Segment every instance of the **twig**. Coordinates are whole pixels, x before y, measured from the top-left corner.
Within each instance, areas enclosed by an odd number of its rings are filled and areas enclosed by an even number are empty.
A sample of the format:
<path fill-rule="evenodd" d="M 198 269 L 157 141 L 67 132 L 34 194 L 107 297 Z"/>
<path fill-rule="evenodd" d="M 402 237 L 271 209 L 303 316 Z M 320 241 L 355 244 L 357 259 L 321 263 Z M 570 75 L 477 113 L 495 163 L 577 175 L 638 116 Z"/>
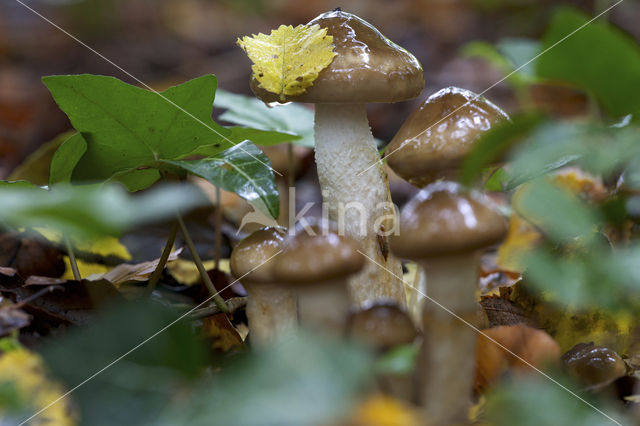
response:
<path fill-rule="evenodd" d="M 222 297 L 218 293 L 207 272 L 199 256 L 185 224 L 179 213 L 176 217 L 177 217 L 178 222 L 186 243 L 192 255 L 193 260 L 197 267 L 202 280 L 212 296 L 214 302 L 222 312 L 228 313 L 228 309 Z"/>
<path fill-rule="evenodd" d="M 10 306 L 10 309 L 20 309 L 25 305 L 35 300 L 48 293 L 52 292 L 56 290 L 60 290 L 64 291 L 64 287 L 57 285 L 50 285 L 29 296 L 22 300 Z"/>
<path fill-rule="evenodd" d="M 174 222 L 171 228 L 170 233 L 156 268 L 152 274 L 149 280 L 147 287 L 147 293 L 150 294 L 154 289 L 164 269 L 173 247 L 177 232 L 178 228 L 178 222 Z"/>
<path fill-rule="evenodd" d="M 198 309 L 192 312 L 188 317 L 193 320 L 203 318 L 220 313 L 221 312 L 218 306 L 209 306 L 204 308 Z M 235 297 L 227 300 L 226 305 L 228 309 L 228 313 L 232 313 L 246 306 L 247 302 L 247 297 Z"/>
<path fill-rule="evenodd" d="M 69 239 L 67 235 L 63 235 L 64 245 L 65 243 L 66 248 L 73 274 L 75 280 L 81 281 L 81 275 L 78 267 L 73 249 Z"/>

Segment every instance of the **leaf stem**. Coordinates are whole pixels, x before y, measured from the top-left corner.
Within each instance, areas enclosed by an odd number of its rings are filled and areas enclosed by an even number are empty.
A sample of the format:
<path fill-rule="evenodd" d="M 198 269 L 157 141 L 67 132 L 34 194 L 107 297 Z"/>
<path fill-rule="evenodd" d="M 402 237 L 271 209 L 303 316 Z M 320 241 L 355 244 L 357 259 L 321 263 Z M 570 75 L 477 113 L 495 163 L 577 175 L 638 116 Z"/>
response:
<path fill-rule="evenodd" d="M 219 186 L 215 186 L 216 194 L 216 199 L 215 222 L 215 240 L 214 269 L 218 270 L 219 267 L 220 255 L 222 247 L 222 235 L 221 231 L 222 223 L 222 210 L 221 195 L 221 191 Z"/>
<path fill-rule="evenodd" d="M 66 247 L 67 252 L 75 281 L 81 281 L 81 275 L 78 267 L 73 249 L 70 240 L 67 235 L 63 235 L 64 243 Z"/>
<path fill-rule="evenodd" d="M 296 174 L 294 158 L 293 145 L 292 143 L 288 143 L 288 155 L 287 159 L 288 163 L 288 185 L 290 188 L 294 186 L 295 182 L 295 174 Z"/>
<path fill-rule="evenodd" d="M 150 278 L 147 287 L 147 293 L 150 294 L 154 289 L 161 276 L 166 264 L 172 250 L 177 233 L 178 227 L 178 222 L 174 222 L 171 228 L 169 236 L 163 250 L 157 266 Z"/>
<path fill-rule="evenodd" d="M 222 312 L 229 313 L 228 307 L 222 298 L 218 293 L 207 272 L 197 252 L 196 248 L 184 222 L 180 214 L 176 215 L 182 233 L 186 243 L 192 255 L 194 262 L 196 265 L 203 281 L 208 290 L 212 295 L 213 300 L 220 310 Z"/>

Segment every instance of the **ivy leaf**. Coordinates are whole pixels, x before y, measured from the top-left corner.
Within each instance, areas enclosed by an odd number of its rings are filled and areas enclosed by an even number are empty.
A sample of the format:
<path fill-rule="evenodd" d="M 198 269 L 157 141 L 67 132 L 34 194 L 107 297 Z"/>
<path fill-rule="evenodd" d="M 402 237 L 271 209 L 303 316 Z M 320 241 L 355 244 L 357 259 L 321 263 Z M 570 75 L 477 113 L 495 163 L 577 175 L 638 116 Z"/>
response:
<path fill-rule="evenodd" d="M 130 196 L 121 186 L 112 184 L 83 186 L 58 185 L 50 191 L 23 182 L 0 182 L 0 220 L 13 227 L 43 227 L 52 228 L 63 233 L 79 237 L 87 237 L 116 234 L 127 228 L 144 222 L 157 220 L 175 215 L 177 211 L 207 204 L 206 200 L 200 191 L 193 186 L 179 185 L 159 187 L 138 196 Z"/>
<path fill-rule="evenodd" d="M 232 145 L 229 138 L 231 131 L 211 121 L 211 109 L 217 84 L 216 76 L 207 75 L 168 89 L 159 94 L 127 84 L 113 77 L 89 75 L 77 75 L 44 77 L 43 81 L 60 107 L 68 116 L 75 129 L 82 134 L 87 144 L 87 149 L 74 170 L 72 177 L 74 181 L 103 181 L 124 170 L 132 170 L 156 160 L 180 158 L 205 144 L 221 151 Z M 158 171 L 145 169 L 126 174 L 121 180 L 130 190 L 145 189 L 160 177 Z"/>
<path fill-rule="evenodd" d="M 618 116 L 640 112 L 640 86 L 637 79 L 640 74 L 640 49 L 633 39 L 608 23 L 596 22 L 590 23 L 556 45 L 562 39 L 588 22 L 589 18 L 578 11 L 562 7 L 554 16 L 543 38 L 543 49 L 555 46 L 537 59 L 537 72 L 540 77 L 567 81 L 592 93 L 600 100 L 607 111 L 613 116 Z"/>
<path fill-rule="evenodd" d="M 287 141 L 310 148 L 314 148 L 314 115 L 312 110 L 297 104 L 291 103 L 274 107 L 268 107 L 261 101 L 256 98 L 232 93 L 218 89 L 214 103 L 214 107 L 226 109 L 224 113 L 219 116 L 219 120 L 242 126 L 246 126 L 267 131 L 275 131 L 290 134 L 291 138 Z M 267 145 L 267 143 L 249 138 L 258 145 Z M 237 132 L 236 128 L 232 128 L 232 134 Z"/>
<path fill-rule="evenodd" d="M 80 133 L 76 133 L 62 143 L 53 155 L 50 165 L 49 185 L 60 183 L 70 183 L 73 171 L 79 161 L 87 150 L 87 146 L 86 142 Z"/>
<path fill-rule="evenodd" d="M 163 160 L 159 162 L 161 167 L 168 167 L 174 171 L 178 169 L 203 178 L 217 186 L 228 191 L 234 192 L 252 204 L 267 215 L 277 219 L 279 212 L 279 197 L 272 170 L 268 167 L 269 161 L 262 151 L 248 140 L 215 156 L 192 161 Z"/>
<path fill-rule="evenodd" d="M 265 90 L 279 95 L 283 101 L 286 95 L 297 95 L 305 92 L 306 88 L 310 87 L 318 76 L 319 72 L 331 63 L 335 54 L 332 36 L 327 35 L 327 31 L 316 24 L 311 26 L 306 25 L 290 26 L 281 25 L 278 29 L 271 31 L 270 35 L 261 34 L 250 36 L 246 36 L 237 40 L 237 44 L 245 51 L 254 65 L 252 66 L 253 76 Z"/>

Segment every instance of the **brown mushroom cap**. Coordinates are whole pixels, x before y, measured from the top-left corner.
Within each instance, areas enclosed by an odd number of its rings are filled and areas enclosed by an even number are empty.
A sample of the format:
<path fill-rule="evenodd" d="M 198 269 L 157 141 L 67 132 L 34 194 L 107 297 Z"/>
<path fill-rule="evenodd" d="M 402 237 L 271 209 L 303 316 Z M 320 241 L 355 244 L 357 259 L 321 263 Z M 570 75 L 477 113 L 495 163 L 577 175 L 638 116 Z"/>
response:
<path fill-rule="evenodd" d="M 364 257 L 358 252 L 359 246 L 350 238 L 342 236 L 330 231 L 325 231 L 312 236 L 305 232 L 297 232 L 295 236 L 288 236 L 283 245 L 283 252 L 273 261 L 273 273 L 278 282 L 293 284 L 313 284 L 344 277 L 359 271 L 364 266 Z"/>
<path fill-rule="evenodd" d="M 453 182 L 441 181 L 427 186 L 405 205 L 401 213 L 400 222 L 400 234 L 391 237 L 391 250 L 398 256 L 411 259 L 418 259 L 458 253 L 469 252 L 497 243 L 505 236 L 507 228 L 504 216 L 497 212 L 489 198 L 476 191 L 466 192 L 463 186 Z"/>
<path fill-rule="evenodd" d="M 408 314 L 393 303 L 378 303 L 366 309 L 360 310 L 350 315 L 347 328 L 350 337 L 355 340 L 363 342 L 384 350 L 397 346 L 413 342 L 417 334 L 416 328 Z"/>
<path fill-rule="evenodd" d="M 239 242 L 232 252 L 230 260 L 230 265 L 231 271 L 234 277 L 254 283 L 270 283 L 274 282 L 272 271 L 273 263 L 269 259 L 275 256 L 281 248 L 284 237 L 284 228 L 267 227 L 254 232 Z"/>
<path fill-rule="evenodd" d="M 476 94 L 468 90 L 454 87 L 447 87 L 430 96 L 410 114 L 387 148 L 389 166 L 399 175 L 410 182 L 420 186 L 442 176 L 447 176 L 458 167 L 459 163 L 482 133 L 490 129 L 495 123 L 508 119 L 507 114 L 494 104 L 482 97 L 476 98 Z"/>
<path fill-rule="evenodd" d="M 596 387 L 603 386 L 625 375 L 626 371 L 625 363 L 616 352 L 606 347 L 596 346 L 591 342 L 589 343 L 579 343 L 562 356 L 562 361 L 569 372 L 582 383 L 589 387 Z"/>
<path fill-rule="evenodd" d="M 286 102 L 291 101 L 315 103 L 352 103 L 397 102 L 413 98 L 419 95 L 425 85 L 422 67 L 413 55 L 388 39 L 369 23 L 354 15 L 340 10 L 334 10 L 320 15 L 307 24 L 312 25 L 317 24 L 322 28 L 327 28 L 327 34 L 333 36 L 334 50 L 337 54 L 330 65 L 321 71 L 311 87 L 301 94 L 287 97 Z M 279 96 L 260 87 L 258 82 L 252 77 L 251 88 L 257 98 L 269 103 L 280 101 Z"/>

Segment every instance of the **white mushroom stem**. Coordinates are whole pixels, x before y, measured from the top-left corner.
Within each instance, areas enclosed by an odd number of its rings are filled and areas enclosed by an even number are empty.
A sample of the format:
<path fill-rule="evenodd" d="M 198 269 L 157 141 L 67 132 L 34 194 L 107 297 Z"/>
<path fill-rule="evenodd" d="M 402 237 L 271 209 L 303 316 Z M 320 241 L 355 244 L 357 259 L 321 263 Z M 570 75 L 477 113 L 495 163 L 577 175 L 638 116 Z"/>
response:
<path fill-rule="evenodd" d="M 386 235 L 393 230 L 396 222 L 396 213 L 391 202 L 387 177 L 380 160 L 369 125 L 364 104 L 316 104 L 315 115 L 315 157 L 323 199 L 330 219 L 338 223 L 339 231 L 361 243 L 364 253 L 376 263 L 368 260 L 361 272 L 352 276 L 348 282 L 352 302 L 358 306 L 363 306 L 372 301 L 392 299 L 401 306 L 407 306 L 402 281 L 396 277 L 402 277 L 401 262 L 389 253 Z"/>
<path fill-rule="evenodd" d="M 295 293 L 291 290 L 278 285 L 259 283 L 245 283 L 244 286 L 248 296 L 246 311 L 252 344 L 263 347 L 269 345 L 295 330 L 297 326 L 297 302 Z"/>
<path fill-rule="evenodd" d="M 344 333 L 347 316 L 349 312 L 349 296 L 346 279 L 337 279 L 332 281 L 306 285 L 301 285 L 297 286 L 298 292 L 298 300 L 300 316 L 300 323 L 304 326 L 317 331 L 323 331 L 335 335 L 340 336 Z"/>
<path fill-rule="evenodd" d="M 424 260 L 421 262 L 427 276 L 427 293 L 428 299 L 424 301 L 423 316 L 423 346 L 421 350 L 419 365 L 420 400 L 429 416 L 430 424 L 438 425 L 463 423 L 468 417 L 473 385 L 477 332 L 469 324 L 476 326 L 478 306 L 475 298 L 477 275 L 477 257 L 473 254 L 467 253 Z"/>

